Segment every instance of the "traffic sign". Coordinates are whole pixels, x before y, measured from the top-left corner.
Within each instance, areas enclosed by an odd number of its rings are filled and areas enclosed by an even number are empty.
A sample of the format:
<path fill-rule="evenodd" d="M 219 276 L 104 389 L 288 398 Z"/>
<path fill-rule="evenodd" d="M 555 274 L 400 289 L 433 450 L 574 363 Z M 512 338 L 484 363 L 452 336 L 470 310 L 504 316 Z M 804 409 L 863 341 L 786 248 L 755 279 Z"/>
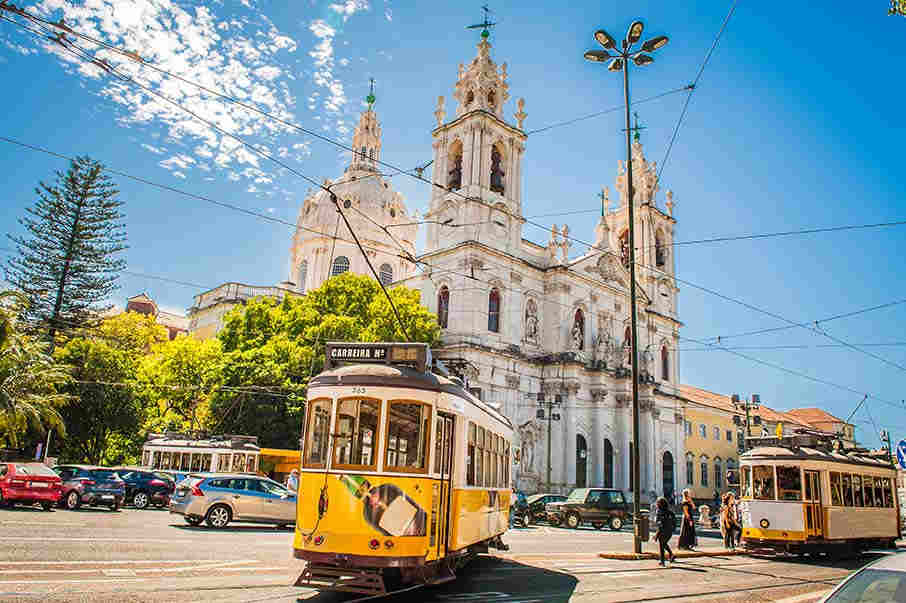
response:
<path fill-rule="evenodd" d="M 906 440 L 901 440 L 898 444 L 896 450 L 896 455 L 898 463 L 901 469 L 906 470 Z"/>

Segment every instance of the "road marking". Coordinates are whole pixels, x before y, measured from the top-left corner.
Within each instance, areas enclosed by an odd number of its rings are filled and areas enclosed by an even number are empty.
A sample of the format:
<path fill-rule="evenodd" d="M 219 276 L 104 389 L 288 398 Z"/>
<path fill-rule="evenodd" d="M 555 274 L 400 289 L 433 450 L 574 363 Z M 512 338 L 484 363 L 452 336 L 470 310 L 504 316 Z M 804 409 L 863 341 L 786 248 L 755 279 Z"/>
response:
<path fill-rule="evenodd" d="M 4 581 L 0 581 L 0 584 L 68 584 L 91 583 L 115 583 L 132 582 L 147 581 L 146 578 L 109 579 L 104 578 L 100 578 L 96 579 L 61 580 L 26 580 Z"/>
<path fill-rule="evenodd" d="M 28 525 L 49 528 L 53 528 L 58 526 L 75 527 L 87 527 L 88 523 L 59 523 L 33 522 L 11 521 L 0 521 L 0 524 L 6 524 L 20 526 L 26 526 Z"/>

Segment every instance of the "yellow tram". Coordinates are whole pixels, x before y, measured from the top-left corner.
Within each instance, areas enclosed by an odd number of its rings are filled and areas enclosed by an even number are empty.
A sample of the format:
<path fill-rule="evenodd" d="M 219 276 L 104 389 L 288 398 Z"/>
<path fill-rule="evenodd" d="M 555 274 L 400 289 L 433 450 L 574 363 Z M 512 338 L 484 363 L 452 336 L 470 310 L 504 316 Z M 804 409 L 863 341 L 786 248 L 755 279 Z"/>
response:
<path fill-rule="evenodd" d="M 489 548 L 505 548 L 500 537 L 508 529 L 512 426 L 504 416 L 469 393 L 456 378 L 432 372 L 430 350 L 426 344 L 390 343 L 328 343 L 325 370 L 310 381 L 303 442 L 294 550 L 295 557 L 308 562 L 296 585 L 377 595 L 404 587 L 450 580 L 459 566 Z"/>
<path fill-rule="evenodd" d="M 741 511 L 743 530 L 743 545 L 750 549 L 771 549 L 777 552 L 847 554 L 874 547 L 892 547 L 900 536 L 899 505 L 896 494 L 896 471 L 887 458 L 877 457 L 860 450 L 845 450 L 828 437 L 816 434 L 802 433 L 790 437 L 748 439 L 756 447 L 740 456 Z"/>

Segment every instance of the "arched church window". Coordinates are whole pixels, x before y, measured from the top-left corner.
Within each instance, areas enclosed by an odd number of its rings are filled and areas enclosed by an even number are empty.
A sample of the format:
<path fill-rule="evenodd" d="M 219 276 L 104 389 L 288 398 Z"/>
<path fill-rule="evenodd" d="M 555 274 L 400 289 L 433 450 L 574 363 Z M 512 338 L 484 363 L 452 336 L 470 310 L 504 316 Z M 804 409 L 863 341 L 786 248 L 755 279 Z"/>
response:
<path fill-rule="evenodd" d="M 500 313 L 501 301 L 500 294 L 497 288 L 493 288 L 489 294 L 488 303 L 488 330 L 492 332 L 500 332 Z"/>
<path fill-rule="evenodd" d="M 331 276 L 336 276 L 348 271 L 349 269 L 349 261 L 347 257 L 343 256 L 339 256 L 333 261 L 331 273 Z"/>
<path fill-rule="evenodd" d="M 577 309 L 574 316 L 574 322 L 571 334 L 574 347 L 578 350 L 584 350 L 584 335 L 585 323 L 584 314 L 581 309 Z"/>
<path fill-rule="evenodd" d="M 391 265 L 387 263 L 385 263 L 380 266 L 379 274 L 381 283 L 386 286 L 393 282 L 393 269 Z"/>
<path fill-rule="evenodd" d="M 448 171 L 447 188 L 451 190 L 458 190 L 462 185 L 462 174 L 463 150 L 461 141 L 456 140 L 453 144 L 449 153 L 449 162 L 450 168 Z"/>
<path fill-rule="evenodd" d="M 363 147 L 362 145 L 360 154 L 363 160 L 367 158 L 367 149 L 364 145 Z"/>
<path fill-rule="evenodd" d="M 663 233 L 659 230 L 655 233 L 655 258 L 657 267 L 664 267 L 666 264 L 666 250 Z"/>
<path fill-rule="evenodd" d="M 303 260 L 299 265 L 298 274 L 298 287 L 300 291 L 305 291 L 305 287 L 307 278 L 307 274 L 308 266 L 307 260 Z"/>
<path fill-rule="evenodd" d="M 502 164 L 503 156 L 498 146 L 494 145 L 491 152 L 491 162 L 490 185 L 491 191 L 496 192 L 500 194 L 504 194 L 504 180 L 505 174 L 502 168 Z"/>
<path fill-rule="evenodd" d="M 450 293 L 448 288 L 445 284 L 441 288 L 438 294 L 438 310 L 437 315 L 438 319 L 438 323 L 441 328 L 447 328 L 448 324 Z"/>
<path fill-rule="evenodd" d="M 666 344 L 661 348 L 661 363 L 662 375 L 663 381 L 669 381 L 669 354 Z"/>
<path fill-rule="evenodd" d="M 529 299 L 526 304 L 525 315 L 525 340 L 532 342 L 537 342 L 538 337 L 539 325 L 537 305 L 533 299 Z"/>
<path fill-rule="evenodd" d="M 621 234 L 619 239 L 620 253 L 622 263 L 625 268 L 629 268 L 630 261 L 629 238 L 629 234 L 628 229 Z"/>

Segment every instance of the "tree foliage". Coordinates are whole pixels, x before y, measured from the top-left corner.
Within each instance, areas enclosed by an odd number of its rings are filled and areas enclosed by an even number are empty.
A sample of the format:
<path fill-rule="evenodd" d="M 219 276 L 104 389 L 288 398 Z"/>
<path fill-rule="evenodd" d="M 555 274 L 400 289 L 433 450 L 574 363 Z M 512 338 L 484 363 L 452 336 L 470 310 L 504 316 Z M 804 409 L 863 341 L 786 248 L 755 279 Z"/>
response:
<path fill-rule="evenodd" d="M 55 183 L 48 185 L 41 181 L 35 191 L 38 198 L 19 221 L 28 233 L 24 236 L 8 235 L 19 251 L 7 261 L 7 280 L 28 299 L 27 316 L 34 328 L 46 329 L 52 347 L 57 332 L 69 332 L 96 321 L 97 312 L 117 287 L 118 272 L 125 268 L 125 262 L 115 256 L 125 249 L 125 230 L 118 191 L 99 163 L 87 157 L 79 157 L 72 161 L 66 174 L 57 171 Z"/>
<path fill-rule="evenodd" d="M 167 330 L 156 323 L 153 317 L 133 312 L 127 312 L 106 319 L 96 328 L 76 333 L 57 352 L 56 356 L 59 361 L 69 365 L 74 379 L 66 388 L 70 398 L 60 411 L 67 426 L 67 436 L 62 443 L 61 456 L 70 462 L 117 463 L 133 461 L 142 441 L 140 431 L 146 414 L 136 377 L 143 355 L 167 341 Z"/>
<path fill-rule="evenodd" d="M 223 421 L 218 431 L 259 435 L 266 446 L 297 448 L 304 405 L 305 389 L 310 377 L 322 370 L 325 342 L 330 341 L 385 341 L 404 340 L 392 309 L 375 280 L 348 272 L 330 279 L 318 289 L 310 291 L 303 297 L 286 297 L 281 301 L 265 298 L 258 298 L 228 314 L 219 336 L 223 349 L 223 385 L 243 389 L 243 393 L 221 391 L 212 399 L 211 412 Z M 434 344 L 440 331 L 435 316 L 419 303 L 419 291 L 399 287 L 389 292 L 413 340 Z"/>
<path fill-rule="evenodd" d="M 895 15 L 906 16 L 906 0 L 890 0 L 890 7 L 888 11 L 888 15 Z"/>
<path fill-rule="evenodd" d="M 19 318 L 24 304 L 17 294 L 5 292 L 0 294 L 0 443 L 16 448 L 22 444 L 22 436 L 29 430 L 40 433 L 52 428 L 62 435 L 65 431 L 59 408 L 65 399 L 59 388 L 69 379 L 66 369 L 55 362 L 47 352 L 46 345 L 25 332 L 20 326 Z"/>

